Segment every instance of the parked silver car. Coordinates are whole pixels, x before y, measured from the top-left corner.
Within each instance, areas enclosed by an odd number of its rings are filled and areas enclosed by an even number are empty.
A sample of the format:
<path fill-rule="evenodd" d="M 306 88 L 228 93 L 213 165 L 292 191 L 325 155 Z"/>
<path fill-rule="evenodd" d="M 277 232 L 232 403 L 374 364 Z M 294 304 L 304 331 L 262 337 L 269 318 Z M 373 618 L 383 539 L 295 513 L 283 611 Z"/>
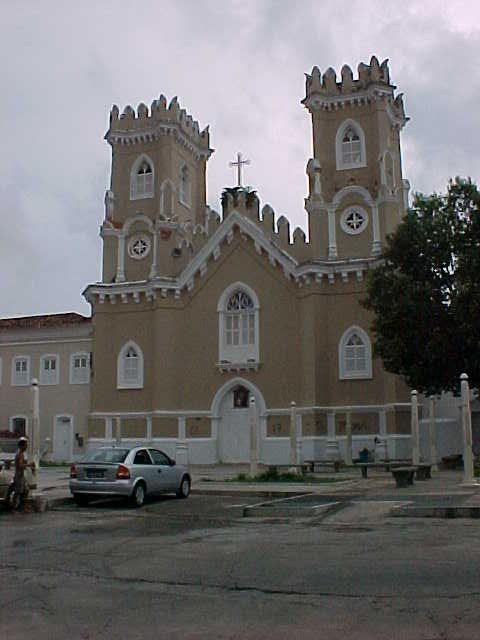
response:
<path fill-rule="evenodd" d="M 187 467 L 178 464 L 162 451 L 149 447 L 126 448 L 109 446 L 100 448 L 92 452 L 85 460 L 71 465 L 69 486 L 75 502 L 80 505 L 86 505 L 91 500 L 100 496 L 121 496 L 129 499 L 134 506 L 142 506 L 147 495 L 173 492 L 181 499 L 189 496 L 191 484 L 191 478 Z"/>

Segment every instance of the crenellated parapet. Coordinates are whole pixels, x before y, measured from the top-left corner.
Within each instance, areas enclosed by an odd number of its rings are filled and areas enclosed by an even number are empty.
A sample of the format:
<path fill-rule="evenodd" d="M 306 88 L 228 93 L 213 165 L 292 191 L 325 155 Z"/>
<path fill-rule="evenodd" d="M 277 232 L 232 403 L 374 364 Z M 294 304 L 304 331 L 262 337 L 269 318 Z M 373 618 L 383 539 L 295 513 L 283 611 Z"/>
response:
<path fill-rule="evenodd" d="M 208 158 L 213 151 L 210 147 L 209 130 L 208 126 L 201 130 L 197 121 L 181 107 L 176 96 L 168 104 L 164 95 L 160 95 L 160 97 L 152 102 L 150 109 L 143 103 L 139 104 L 136 111 L 129 105 L 125 107 L 122 114 L 116 104 L 112 108 L 110 114 L 110 126 L 104 138 L 112 145 L 127 145 L 152 142 L 166 135 L 174 136 L 177 140 L 192 151 L 196 156 Z"/>
<path fill-rule="evenodd" d="M 392 119 L 400 128 L 409 120 L 405 115 L 402 94 L 394 95 L 396 87 L 391 82 L 387 59 L 380 64 L 376 57 L 372 56 L 370 64 L 360 63 L 358 67 L 358 77 L 354 78 L 351 68 L 347 64 L 342 67 L 339 80 L 335 70 L 330 67 L 322 74 L 317 66 L 313 67 L 311 74 L 306 74 L 306 96 L 302 102 L 310 112 L 322 110 L 329 111 L 341 109 L 347 106 L 355 106 L 378 101 L 385 101 L 388 105 Z"/>

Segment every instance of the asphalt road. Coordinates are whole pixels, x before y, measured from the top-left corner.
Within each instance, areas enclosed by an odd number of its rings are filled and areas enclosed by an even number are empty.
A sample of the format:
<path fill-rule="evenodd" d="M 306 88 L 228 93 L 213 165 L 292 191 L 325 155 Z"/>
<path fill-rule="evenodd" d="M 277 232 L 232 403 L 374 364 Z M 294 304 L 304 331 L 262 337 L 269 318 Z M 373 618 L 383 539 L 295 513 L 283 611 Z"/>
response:
<path fill-rule="evenodd" d="M 242 506 L 256 501 L 244 496 L 192 496 L 187 500 L 162 498 L 134 511 L 119 503 L 102 503 L 83 508 L 71 506 L 42 514 L 0 514 L 1 567 L 0 582 L 0 637 L 12 640 L 102 639 L 107 638 L 229 639 L 342 638 L 452 640 L 480 638 L 480 552 L 478 520 L 429 520 L 388 518 L 390 503 L 361 502 L 320 521 L 309 519 L 278 522 L 271 519 L 242 518 Z"/>

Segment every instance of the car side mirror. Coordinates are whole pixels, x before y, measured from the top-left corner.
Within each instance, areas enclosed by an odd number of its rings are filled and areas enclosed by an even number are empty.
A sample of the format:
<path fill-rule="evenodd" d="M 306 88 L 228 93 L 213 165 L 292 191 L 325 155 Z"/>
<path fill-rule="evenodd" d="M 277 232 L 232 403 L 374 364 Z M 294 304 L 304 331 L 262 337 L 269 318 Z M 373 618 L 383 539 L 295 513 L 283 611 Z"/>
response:
<path fill-rule="evenodd" d="M 176 461 L 172 459 L 170 459 L 170 466 L 174 466 L 176 465 Z"/>

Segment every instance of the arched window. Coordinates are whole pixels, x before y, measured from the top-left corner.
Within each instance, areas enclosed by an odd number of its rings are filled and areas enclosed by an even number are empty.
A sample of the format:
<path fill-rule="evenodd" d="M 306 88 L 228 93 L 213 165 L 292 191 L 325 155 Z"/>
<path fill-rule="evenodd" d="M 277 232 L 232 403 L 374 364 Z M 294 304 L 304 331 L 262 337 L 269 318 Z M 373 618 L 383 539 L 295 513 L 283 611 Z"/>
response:
<path fill-rule="evenodd" d="M 119 354 L 117 364 L 117 388 L 143 388 L 143 354 L 140 348 L 134 342 L 130 341 L 122 348 Z"/>
<path fill-rule="evenodd" d="M 154 174 L 153 163 L 144 155 L 137 158 L 137 159 L 132 167 L 130 179 L 130 198 L 135 199 L 150 198 L 154 196 Z"/>
<path fill-rule="evenodd" d="M 345 169 L 362 167 L 366 166 L 365 138 L 362 128 L 352 120 L 346 120 L 340 127 L 337 132 L 336 141 L 336 159 L 337 169 Z"/>
<path fill-rule="evenodd" d="M 369 337 L 363 330 L 358 327 L 350 327 L 343 335 L 340 341 L 339 348 L 339 379 L 362 378 L 372 378 L 372 366 L 371 345 Z"/>
<path fill-rule="evenodd" d="M 259 353 L 258 326 L 258 312 L 259 308 L 258 299 L 254 291 L 239 282 L 227 289 L 221 296 L 218 307 L 219 317 L 219 362 L 240 363 L 258 363 Z"/>
<path fill-rule="evenodd" d="M 184 164 L 180 171 L 179 182 L 179 198 L 180 202 L 186 206 L 190 207 L 191 203 L 191 182 L 188 167 Z"/>

